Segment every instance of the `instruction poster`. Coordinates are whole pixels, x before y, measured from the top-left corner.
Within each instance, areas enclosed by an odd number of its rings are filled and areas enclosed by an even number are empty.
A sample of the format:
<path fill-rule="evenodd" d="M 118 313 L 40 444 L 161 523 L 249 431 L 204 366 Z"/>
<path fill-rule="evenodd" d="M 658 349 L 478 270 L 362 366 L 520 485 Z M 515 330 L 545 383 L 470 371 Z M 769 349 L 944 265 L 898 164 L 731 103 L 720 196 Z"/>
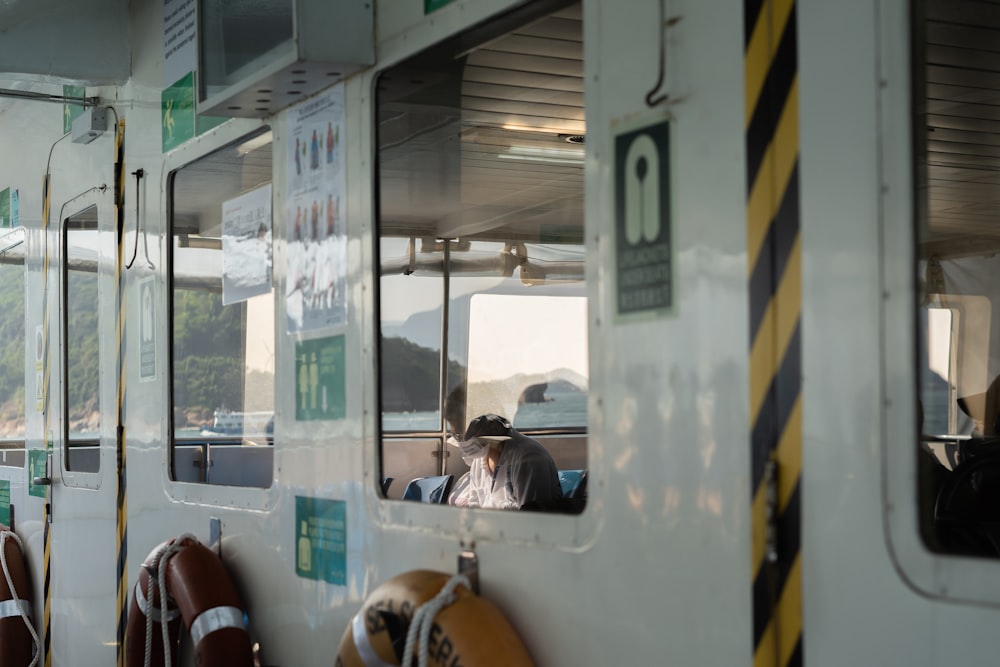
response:
<path fill-rule="evenodd" d="M 296 421 L 343 419 L 346 415 L 345 378 L 345 340 L 343 335 L 297 342 L 295 350 L 296 360 Z"/>
<path fill-rule="evenodd" d="M 287 330 L 291 333 L 318 329 L 346 323 L 346 230 L 344 217 L 346 181 L 343 156 L 344 118 L 344 87 L 339 84 L 326 93 L 307 100 L 289 110 L 286 162 L 288 193 L 286 200 L 287 231 Z"/>
<path fill-rule="evenodd" d="M 300 577 L 317 580 L 322 580 L 335 585 L 346 585 L 346 505 L 345 501 L 296 496 L 295 501 L 295 542 L 296 574 Z"/>
<path fill-rule="evenodd" d="M 224 305 L 241 302 L 253 296 L 268 293 L 271 288 L 272 204 L 272 185 L 269 183 L 223 203 L 222 209 L 223 293 L 222 300 Z"/>

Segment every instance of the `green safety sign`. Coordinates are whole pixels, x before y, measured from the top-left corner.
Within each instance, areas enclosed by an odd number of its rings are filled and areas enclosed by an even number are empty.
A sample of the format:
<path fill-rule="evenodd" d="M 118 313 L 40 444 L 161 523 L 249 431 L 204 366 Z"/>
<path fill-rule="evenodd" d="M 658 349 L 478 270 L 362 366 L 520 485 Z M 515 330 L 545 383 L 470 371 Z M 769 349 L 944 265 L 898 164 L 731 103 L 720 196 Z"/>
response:
<path fill-rule="evenodd" d="M 28 474 L 29 486 L 29 495 L 43 498 L 47 497 L 47 485 L 35 484 L 34 479 L 42 478 L 46 477 L 47 450 L 41 449 L 30 449 L 28 452 L 28 462 L 29 470 Z"/>
<path fill-rule="evenodd" d="M 10 188 L 5 188 L 0 193 L 0 228 L 8 228 L 13 226 Z"/>
<path fill-rule="evenodd" d="M 180 145 L 195 136 L 195 106 L 194 73 L 190 72 L 172 85 L 161 92 L 161 121 L 162 151 L 166 152 Z"/>
<path fill-rule="evenodd" d="M 83 104 L 63 104 L 63 134 L 71 132 L 73 121 L 83 113 L 84 109 Z M 84 98 L 86 95 L 85 87 L 64 85 L 63 88 L 63 97 Z"/>
<path fill-rule="evenodd" d="M 424 11 L 425 15 L 437 10 L 454 1 L 452 0 L 424 0 Z"/>
<path fill-rule="evenodd" d="M 648 119 L 643 123 L 620 129 L 613 139 L 614 152 L 615 290 L 616 315 L 619 321 L 673 313 L 675 307 L 674 254 L 672 235 L 670 173 L 670 125 L 668 119 L 658 115 L 652 122 Z"/>
<path fill-rule="evenodd" d="M 213 116 L 201 116 L 196 113 L 196 85 L 195 72 L 188 73 L 161 92 L 161 142 L 162 152 L 166 153 L 187 141 L 225 122 L 228 118 Z"/>
<path fill-rule="evenodd" d="M 295 538 L 296 574 L 301 577 L 317 580 L 322 580 L 335 585 L 346 585 L 346 503 L 342 501 L 300 496 L 295 497 Z"/>
<path fill-rule="evenodd" d="M 10 510 L 10 480 L 0 480 L 0 523 L 10 528 L 11 521 Z"/>
<path fill-rule="evenodd" d="M 343 419 L 346 415 L 345 380 L 345 341 L 343 335 L 304 341 L 296 343 L 295 354 L 296 380 L 296 421 Z"/>

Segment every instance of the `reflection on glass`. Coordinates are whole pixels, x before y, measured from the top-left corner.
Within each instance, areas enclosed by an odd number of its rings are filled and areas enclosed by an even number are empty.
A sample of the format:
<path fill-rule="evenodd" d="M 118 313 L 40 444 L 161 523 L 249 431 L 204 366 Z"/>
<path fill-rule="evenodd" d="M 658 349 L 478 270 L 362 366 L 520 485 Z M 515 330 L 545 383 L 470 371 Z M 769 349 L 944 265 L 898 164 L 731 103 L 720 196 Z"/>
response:
<path fill-rule="evenodd" d="M 100 373 L 98 287 L 98 242 L 97 213 L 95 205 L 66 221 L 64 238 L 66 259 L 65 266 L 66 388 L 66 470 L 96 473 L 100 468 L 99 444 L 101 407 L 99 379 Z"/>
<path fill-rule="evenodd" d="M 584 132 L 582 38 L 582 10 L 578 3 L 553 13 L 540 15 L 538 5 L 522 9 L 525 28 L 491 34 L 489 25 L 478 32 L 484 42 L 478 49 L 460 38 L 433 48 L 383 73 L 377 84 L 379 228 L 380 384 L 383 477 L 452 475 L 457 480 L 469 469 L 445 438 L 463 435 L 471 418 L 483 412 L 503 413 L 518 429 L 538 439 L 562 468 L 585 469 L 587 366 L 583 184 Z M 528 25 L 538 53 L 518 53 L 518 67 L 509 64 Z M 407 487 L 409 479 L 392 481 L 390 497 Z"/>
<path fill-rule="evenodd" d="M 995 143 L 992 125 L 984 120 L 1000 99 L 1000 85 L 982 73 L 982 53 L 968 45 L 1000 36 L 1000 5 L 981 3 L 961 7 L 945 3 L 915 2 L 914 108 L 916 173 L 917 271 L 918 408 L 920 441 L 917 448 L 918 502 L 921 535 L 927 548 L 942 553 L 1000 557 L 1000 320 L 1000 254 L 1000 230 L 996 218 L 997 159 L 985 155 L 979 148 Z"/>
<path fill-rule="evenodd" d="M 588 379 L 586 332 L 587 303 L 585 297 L 575 296 L 516 295 L 481 293 L 471 297 L 469 324 L 469 363 L 466 413 L 473 415 L 493 413 L 509 417 L 515 428 L 522 431 L 534 429 L 585 428 L 587 419 L 586 402 Z"/>
<path fill-rule="evenodd" d="M 179 480 L 243 486 L 270 486 L 272 479 L 274 412 L 274 290 L 223 305 L 223 271 L 222 204 L 271 181 L 271 142 L 257 142 L 253 149 L 241 148 L 249 144 L 246 137 L 240 142 L 211 154 L 172 174 L 173 229 L 172 268 L 172 350 L 173 478 Z M 271 260 L 266 252 L 256 259 L 263 264 Z"/>
<path fill-rule="evenodd" d="M 25 427 L 25 275 L 23 260 L 23 242 L 19 247 L 0 254 L 0 341 L 0 448 L 20 448 L 24 447 Z M 8 460 L 3 458 L 0 465 Z"/>

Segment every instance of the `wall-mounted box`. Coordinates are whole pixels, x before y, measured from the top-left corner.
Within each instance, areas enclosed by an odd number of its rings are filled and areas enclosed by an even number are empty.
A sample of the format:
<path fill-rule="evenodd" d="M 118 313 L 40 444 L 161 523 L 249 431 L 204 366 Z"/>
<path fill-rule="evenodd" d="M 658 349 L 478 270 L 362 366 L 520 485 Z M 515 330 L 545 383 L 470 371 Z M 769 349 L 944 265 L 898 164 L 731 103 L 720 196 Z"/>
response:
<path fill-rule="evenodd" d="M 199 32 L 198 113 L 217 116 L 244 117 L 266 117 L 374 63 L 375 58 L 373 0 L 259 0 L 235 3 L 230 0 L 198 0 Z"/>

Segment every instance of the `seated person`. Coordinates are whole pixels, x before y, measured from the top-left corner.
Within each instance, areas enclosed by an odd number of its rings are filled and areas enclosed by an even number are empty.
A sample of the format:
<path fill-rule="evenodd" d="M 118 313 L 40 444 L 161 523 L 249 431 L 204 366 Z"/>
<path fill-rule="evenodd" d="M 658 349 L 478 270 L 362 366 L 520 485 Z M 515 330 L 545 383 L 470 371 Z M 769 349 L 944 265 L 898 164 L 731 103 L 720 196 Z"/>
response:
<path fill-rule="evenodd" d="M 470 471 L 459 480 L 449 498 L 449 504 L 460 506 L 506 509 L 520 509 L 528 505 L 536 508 L 560 502 L 563 497 L 556 466 L 550 454 L 541 444 L 515 430 L 506 419 L 494 414 L 484 414 L 471 421 L 462 439 L 452 443 L 461 449 L 463 459 L 470 467 Z"/>

